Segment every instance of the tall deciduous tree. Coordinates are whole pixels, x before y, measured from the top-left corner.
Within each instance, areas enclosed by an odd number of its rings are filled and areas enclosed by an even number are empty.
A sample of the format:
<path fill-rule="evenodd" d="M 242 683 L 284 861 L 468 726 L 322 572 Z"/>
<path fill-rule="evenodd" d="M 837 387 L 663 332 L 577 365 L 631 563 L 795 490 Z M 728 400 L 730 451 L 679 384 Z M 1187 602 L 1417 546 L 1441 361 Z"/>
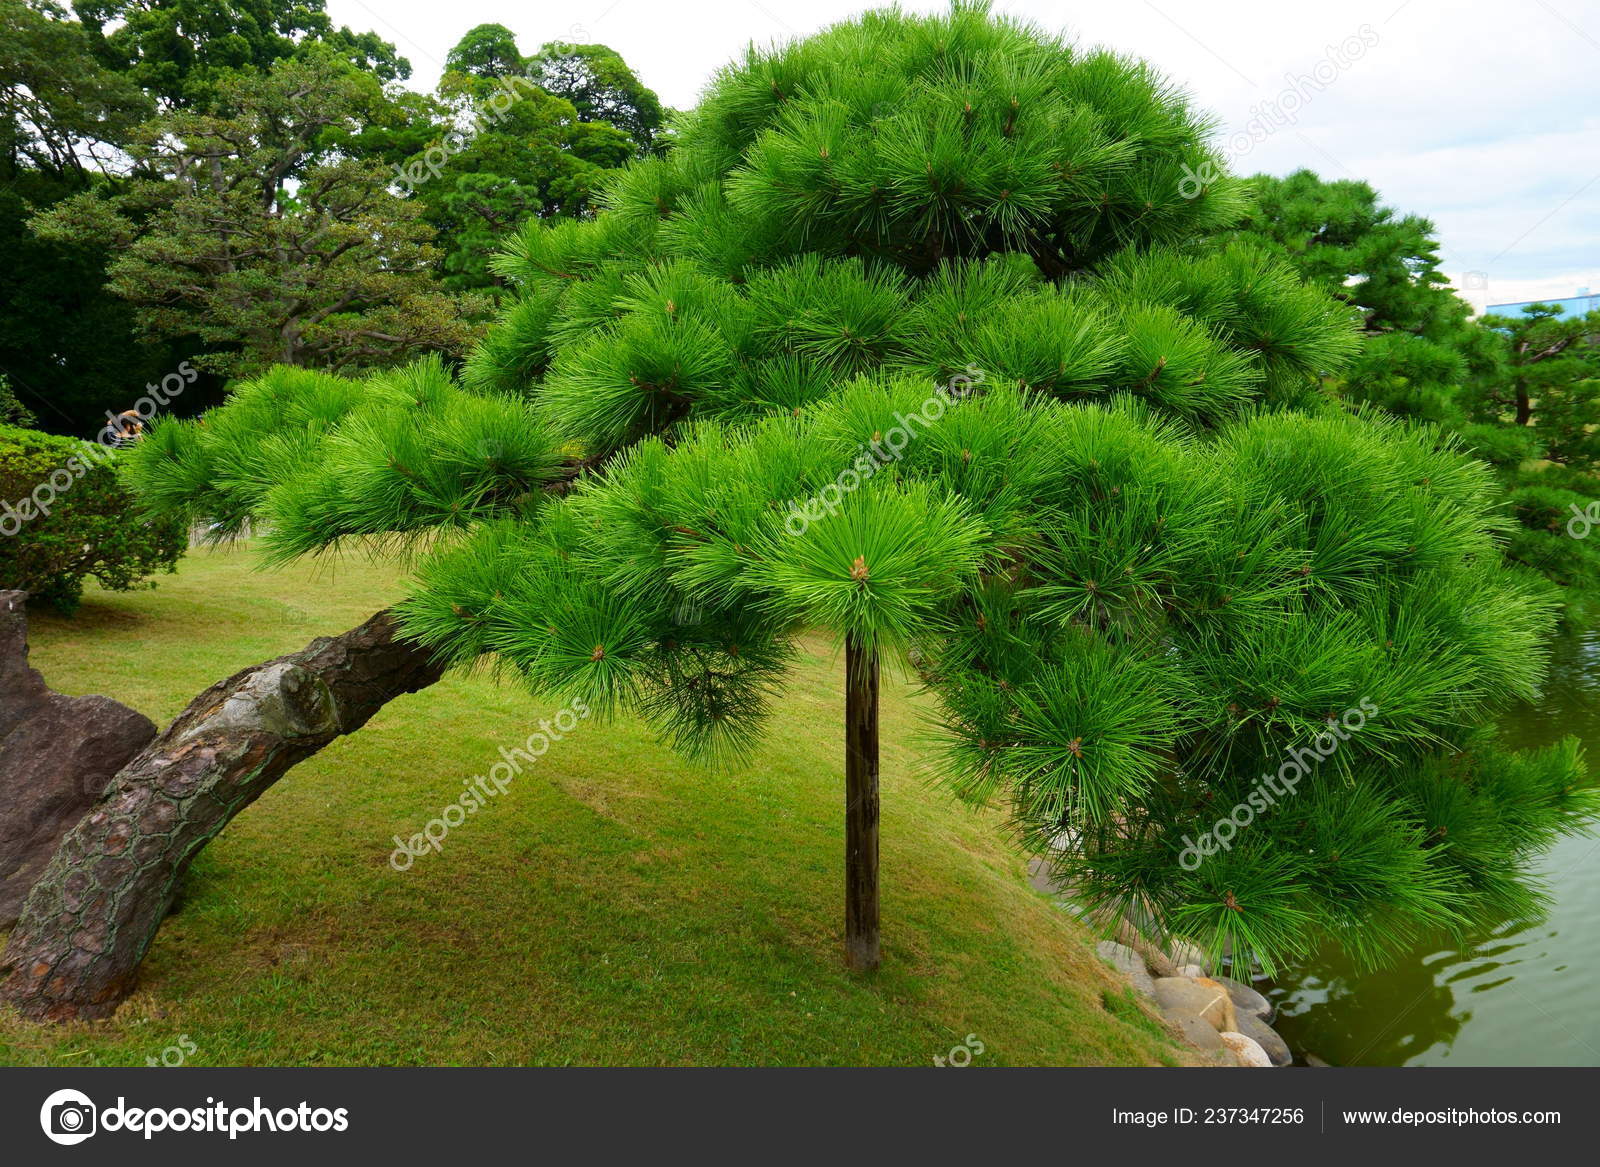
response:
<path fill-rule="evenodd" d="M 31 215 L 91 189 L 106 197 L 126 192 L 134 162 L 126 152 L 136 129 L 160 107 L 215 110 L 221 82 L 250 76 L 285 56 L 330 52 L 380 77 L 405 76 L 406 66 L 380 38 L 333 28 L 320 4 L 147 2 L 87 2 L 76 5 L 87 24 L 80 24 L 66 5 L 44 0 L 0 0 L 0 275 L 0 364 L 45 427 L 90 435 L 103 423 L 106 409 L 123 409 L 147 382 L 158 381 L 207 342 L 187 331 L 156 336 L 140 331 L 134 306 L 106 288 L 111 239 L 97 232 L 42 239 L 26 226 Z M 209 376 L 177 408 L 196 408 L 215 397 L 218 386 Z"/>
<path fill-rule="evenodd" d="M 41 425 L 51 430 L 88 435 L 104 424 L 106 407 L 125 408 L 142 385 L 172 370 L 184 354 L 161 343 L 136 343 L 132 307 L 104 289 L 107 252 L 90 241 L 41 241 L 27 229 L 31 213 L 96 186 L 115 184 L 124 160 L 119 152 L 135 127 L 151 114 L 151 102 L 131 81 L 103 67 L 94 57 L 81 28 L 56 5 L 0 0 L 0 368 Z"/>
<path fill-rule="evenodd" d="M 73 6 L 87 34 L 93 52 L 106 67 L 129 76 L 137 86 L 167 107 L 192 108 L 208 112 L 227 112 L 218 106 L 227 102 L 224 84 L 269 69 L 274 63 L 317 45 L 383 80 L 405 79 L 410 73 L 409 63 L 377 35 L 334 26 L 326 13 L 324 0 L 74 0 Z"/>
<path fill-rule="evenodd" d="M 460 350 L 471 336 L 453 301 L 435 289 L 430 268 L 437 256 L 418 207 L 391 193 L 383 166 L 345 156 L 329 144 L 360 122 L 365 108 L 384 100 L 376 80 L 323 53 L 277 62 L 268 73 L 228 80 L 218 90 L 233 113 L 225 117 L 179 110 L 142 126 L 133 149 L 143 166 L 160 177 L 142 181 L 107 199 L 92 193 L 63 203 L 38 218 L 39 233 L 47 239 L 101 238 L 119 250 L 109 267 L 111 290 L 137 306 L 143 327 L 157 335 L 196 334 L 219 350 L 196 361 L 227 372 L 254 371 L 274 362 L 341 368 L 388 363 L 415 351 Z"/>
<path fill-rule="evenodd" d="M 578 218 L 592 213 L 592 200 L 607 173 L 638 153 L 639 109 L 660 111 L 653 93 L 637 83 L 630 70 L 600 45 L 579 47 L 572 62 L 541 58 L 524 60 L 510 31 L 499 25 L 481 25 L 469 31 L 451 52 L 437 94 L 444 111 L 432 139 L 403 168 L 410 193 L 426 208 L 425 219 L 438 230 L 444 283 L 454 289 L 495 287 L 488 261 L 503 238 L 527 219 Z M 609 77 L 608 88 L 596 84 L 575 95 L 584 105 L 541 88 L 546 82 Z"/>
<path fill-rule="evenodd" d="M 548 93 L 571 103 L 581 121 L 609 123 L 631 136 L 640 154 L 649 153 L 662 129 L 666 114 L 656 94 L 642 83 L 618 53 L 602 44 L 547 43 L 525 63 L 526 75 Z"/>
<path fill-rule="evenodd" d="M 624 163 L 635 151 L 628 134 L 604 122 L 582 122 L 570 102 L 548 95 L 520 76 L 493 79 L 446 73 L 440 94 L 464 129 L 441 134 L 406 170 L 420 178 L 409 183 L 411 196 L 424 208 L 424 219 L 438 231 L 444 284 L 450 288 L 473 289 L 495 284 L 488 263 L 505 237 L 528 219 L 578 218 L 592 213 L 592 201 L 607 172 Z"/>
<path fill-rule="evenodd" d="M 446 56 L 446 71 L 491 79 L 521 73 L 524 68 L 524 60 L 511 30 L 500 24 L 490 23 L 476 26 L 468 31 Z"/>

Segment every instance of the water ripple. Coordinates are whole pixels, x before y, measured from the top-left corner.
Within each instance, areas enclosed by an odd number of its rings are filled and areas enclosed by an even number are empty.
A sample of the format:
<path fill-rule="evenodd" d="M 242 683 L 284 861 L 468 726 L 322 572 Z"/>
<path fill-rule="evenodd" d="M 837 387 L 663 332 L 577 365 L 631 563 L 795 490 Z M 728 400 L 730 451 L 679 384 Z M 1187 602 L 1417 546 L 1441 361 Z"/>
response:
<path fill-rule="evenodd" d="M 1600 839 L 1586 836 L 1563 839 L 1543 857 L 1536 870 L 1549 882 L 1550 912 L 1541 920 L 1508 920 L 1468 938 L 1465 945 L 1437 936 L 1417 945 L 1409 956 L 1379 972 L 1361 972 L 1335 950 L 1323 950 L 1264 990 L 1281 1010 L 1276 1026 L 1294 1049 L 1314 1053 L 1334 1064 L 1600 1065 L 1600 927 Z M 1600 765 L 1600 632 L 1559 644 L 1542 700 L 1512 711 L 1502 722 L 1508 744 L 1518 747 L 1542 745 L 1573 733 L 1582 738 L 1593 764 Z"/>

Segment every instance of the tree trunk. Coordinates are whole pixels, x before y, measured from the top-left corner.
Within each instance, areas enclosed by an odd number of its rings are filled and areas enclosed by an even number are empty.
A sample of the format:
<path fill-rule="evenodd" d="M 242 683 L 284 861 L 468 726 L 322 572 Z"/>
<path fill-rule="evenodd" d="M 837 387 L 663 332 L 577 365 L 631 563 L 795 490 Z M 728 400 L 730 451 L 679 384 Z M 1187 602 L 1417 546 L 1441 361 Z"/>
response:
<path fill-rule="evenodd" d="M 1532 413 L 1531 397 L 1530 397 L 1525 379 L 1519 377 L 1515 381 L 1516 410 L 1515 419 L 1515 424 L 1522 426 L 1528 425 L 1531 419 Z"/>
<path fill-rule="evenodd" d="M 855 971 L 871 971 L 880 964 L 879 923 L 879 665 L 876 651 L 864 650 L 853 634 L 846 640 L 846 854 L 845 859 L 847 967 Z"/>
<path fill-rule="evenodd" d="M 240 672 L 202 692 L 168 728 L 117 774 L 98 803 L 68 832 L 23 905 L 21 917 L 0 959 L 0 997 L 30 1017 L 56 1020 L 109 1016 L 131 989 L 139 966 L 174 898 L 179 881 L 192 859 L 228 822 L 296 764 L 341 735 L 356 730 L 392 699 L 435 683 L 442 672 L 422 647 L 395 638 L 395 618 L 387 609 L 340 636 L 317 639 L 302 650 Z"/>

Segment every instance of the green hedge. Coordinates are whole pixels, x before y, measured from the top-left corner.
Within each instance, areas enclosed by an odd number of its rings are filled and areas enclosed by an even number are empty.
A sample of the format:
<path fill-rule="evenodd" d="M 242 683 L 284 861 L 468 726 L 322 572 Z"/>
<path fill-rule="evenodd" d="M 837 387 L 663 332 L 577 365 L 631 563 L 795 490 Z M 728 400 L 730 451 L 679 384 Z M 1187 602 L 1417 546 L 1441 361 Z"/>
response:
<path fill-rule="evenodd" d="M 141 514 L 117 470 L 113 454 L 96 444 L 0 424 L 0 589 L 23 589 L 68 615 L 78 606 L 85 577 L 93 575 L 105 589 L 131 590 L 159 570 L 173 571 L 188 542 L 181 519 L 150 519 Z"/>

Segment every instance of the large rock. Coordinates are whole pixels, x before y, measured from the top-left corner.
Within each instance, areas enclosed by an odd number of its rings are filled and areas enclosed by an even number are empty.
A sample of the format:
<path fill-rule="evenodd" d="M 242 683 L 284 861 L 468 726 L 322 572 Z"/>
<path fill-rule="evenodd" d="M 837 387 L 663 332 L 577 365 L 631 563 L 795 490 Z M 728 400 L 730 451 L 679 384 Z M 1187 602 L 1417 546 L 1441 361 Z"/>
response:
<path fill-rule="evenodd" d="M 1293 1062 L 1293 1056 L 1286 1043 L 1274 1030 L 1258 1017 L 1243 1011 L 1237 1011 L 1237 1031 L 1254 1040 L 1267 1054 L 1275 1066 L 1290 1066 Z"/>
<path fill-rule="evenodd" d="M 1205 1021 L 1218 1031 L 1240 1031 L 1232 1001 L 1226 989 L 1215 981 L 1206 978 L 1194 979 L 1178 977 L 1164 977 L 1154 981 L 1155 998 L 1162 1011 L 1169 1015 L 1192 1016 Z"/>
<path fill-rule="evenodd" d="M 14 925 L 29 889 L 67 831 L 96 803 L 114 775 L 155 737 L 157 727 L 145 716 L 103 696 L 70 697 L 50 691 L 38 671 L 29 666 L 24 591 L 0 591 L 0 929 Z"/>
<path fill-rule="evenodd" d="M 1270 1025 L 1275 1015 L 1275 1006 L 1262 994 L 1252 987 L 1236 980 L 1223 976 L 1217 976 L 1213 979 L 1226 988 L 1237 1010 L 1257 1017 L 1265 1023 Z"/>
<path fill-rule="evenodd" d="M 1177 1028 L 1190 1043 L 1200 1049 L 1208 1052 L 1226 1049 L 1219 1032 L 1207 1022 L 1189 1013 L 1163 1011 L 1163 1015 L 1173 1026 Z"/>
<path fill-rule="evenodd" d="M 1126 978 L 1135 990 L 1148 998 L 1155 998 L 1154 979 L 1147 970 L 1143 959 L 1137 952 L 1125 945 L 1112 941 L 1101 941 L 1096 946 L 1097 953 Z"/>
<path fill-rule="evenodd" d="M 1263 1048 L 1253 1039 L 1241 1033 L 1235 1032 L 1223 1032 L 1219 1036 L 1222 1043 L 1234 1054 L 1240 1065 L 1255 1068 L 1273 1068 L 1273 1063 Z"/>

